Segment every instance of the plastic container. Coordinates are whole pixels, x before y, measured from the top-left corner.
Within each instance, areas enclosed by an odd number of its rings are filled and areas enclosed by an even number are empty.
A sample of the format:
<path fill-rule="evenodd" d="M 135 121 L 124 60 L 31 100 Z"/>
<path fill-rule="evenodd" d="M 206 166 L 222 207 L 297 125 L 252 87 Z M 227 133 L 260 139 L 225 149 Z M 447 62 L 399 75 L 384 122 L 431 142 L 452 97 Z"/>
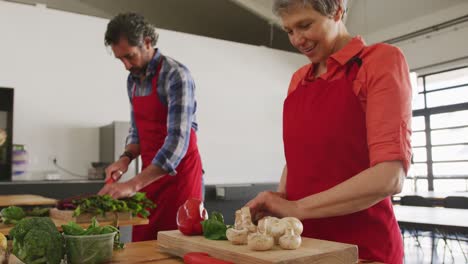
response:
<path fill-rule="evenodd" d="M 24 145 L 16 144 L 13 145 L 12 164 L 12 168 L 13 180 L 18 177 L 23 176 L 27 172 L 29 160 L 28 155 L 28 153 Z"/>
<path fill-rule="evenodd" d="M 70 264 L 92 264 L 105 263 L 111 261 L 113 251 L 114 237 L 117 232 L 112 233 L 96 235 L 86 235 L 80 236 L 64 235 L 66 247 L 67 263 Z"/>

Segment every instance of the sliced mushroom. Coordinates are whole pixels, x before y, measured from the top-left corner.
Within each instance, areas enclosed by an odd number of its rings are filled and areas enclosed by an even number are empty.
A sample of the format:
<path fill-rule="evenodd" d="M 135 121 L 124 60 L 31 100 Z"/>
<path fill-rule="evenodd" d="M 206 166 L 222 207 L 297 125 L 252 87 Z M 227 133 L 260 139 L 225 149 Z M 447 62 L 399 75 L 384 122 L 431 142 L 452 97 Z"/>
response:
<path fill-rule="evenodd" d="M 232 228 L 228 228 L 226 232 L 227 239 L 234 245 L 246 245 L 247 243 L 248 231 L 246 228 L 238 229 Z"/>
<path fill-rule="evenodd" d="M 294 217 L 285 217 L 280 220 L 280 222 L 286 223 L 286 228 L 289 227 L 290 227 L 293 229 L 294 233 L 300 236 L 302 234 L 303 230 L 303 226 L 302 222 L 298 219 Z"/>
<path fill-rule="evenodd" d="M 273 237 L 263 233 L 255 232 L 257 233 L 250 233 L 248 236 L 248 244 L 247 244 L 249 249 L 257 251 L 263 251 L 268 250 L 272 248 L 274 244 L 274 240 Z"/>
<path fill-rule="evenodd" d="M 279 244 L 281 248 L 290 250 L 299 248 L 301 244 L 302 240 L 300 235 L 295 234 L 293 229 L 291 228 L 287 228 L 286 233 L 282 236 L 279 239 Z"/>

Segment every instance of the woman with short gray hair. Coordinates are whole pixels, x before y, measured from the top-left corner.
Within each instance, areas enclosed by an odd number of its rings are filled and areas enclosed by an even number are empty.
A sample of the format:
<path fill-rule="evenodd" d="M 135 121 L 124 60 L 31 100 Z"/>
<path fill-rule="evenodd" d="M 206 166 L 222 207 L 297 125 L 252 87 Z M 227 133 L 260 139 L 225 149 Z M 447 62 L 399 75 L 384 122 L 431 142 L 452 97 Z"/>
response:
<path fill-rule="evenodd" d="M 367 46 L 361 36 L 350 36 L 344 23 L 345 5 L 344 0 L 274 0 L 274 11 L 279 17 L 292 45 L 308 58 L 310 63 L 297 70 L 292 77 L 283 108 L 283 138 L 286 161 L 277 192 L 262 192 L 247 204 L 257 219 L 263 215 L 292 216 L 302 220 L 304 227 L 303 236 L 346 243 L 357 244 L 360 259 L 399 264 L 403 259 L 403 245 L 400 231 L 394 215 L 390 196 L 400 192 L 409 167 L 411 154 L 410 136 L 411 104 L 411 89 L 408 66 L 400 50 L 390 45 L 381 43 Z"/>

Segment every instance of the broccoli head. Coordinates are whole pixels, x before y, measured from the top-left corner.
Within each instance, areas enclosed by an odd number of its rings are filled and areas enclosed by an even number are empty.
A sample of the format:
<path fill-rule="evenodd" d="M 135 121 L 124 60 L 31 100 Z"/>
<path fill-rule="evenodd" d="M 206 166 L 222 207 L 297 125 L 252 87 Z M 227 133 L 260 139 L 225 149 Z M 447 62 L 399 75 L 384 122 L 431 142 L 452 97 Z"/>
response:
<path fill-rule="evenodd" d="M 0 213 L 2 218 L 2 221 L 6 224 L 16 224 L 19 220 L 23 219 L 26 215 L 24 211 L 21 207 L 13 206 L 9 206 L 9 207 L 2 209 Z"/>
<path fill-rule="evenodd" d="M 63 238 L 50 218 L 46 217 L 33 217 L 20 220 L 10 232 L 10 235 L 13 239 L 13 252 L 19 259 L 28 264 L 30 263 L 37 264 L 43 263 L 60 264 L 61 261 L 64 255 Z"/>

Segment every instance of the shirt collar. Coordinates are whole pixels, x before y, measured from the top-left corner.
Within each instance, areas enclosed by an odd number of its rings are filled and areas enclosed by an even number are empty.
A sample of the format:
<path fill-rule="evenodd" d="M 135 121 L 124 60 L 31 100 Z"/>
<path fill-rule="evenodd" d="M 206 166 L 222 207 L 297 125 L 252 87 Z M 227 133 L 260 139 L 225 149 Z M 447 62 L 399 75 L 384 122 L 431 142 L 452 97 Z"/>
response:
<path fill-rule="evenodd" d="M 346 44 L 343 48 L 332 54 L 329 59 L 333 59 L 339 63 L 341 65 L 345 65 L 352 57 L 356 55 L 363 50 L 366 44 L 365 43 L 361 36 L 357 36 L 353 38 L 352 38 L 350 42 Z"/>

